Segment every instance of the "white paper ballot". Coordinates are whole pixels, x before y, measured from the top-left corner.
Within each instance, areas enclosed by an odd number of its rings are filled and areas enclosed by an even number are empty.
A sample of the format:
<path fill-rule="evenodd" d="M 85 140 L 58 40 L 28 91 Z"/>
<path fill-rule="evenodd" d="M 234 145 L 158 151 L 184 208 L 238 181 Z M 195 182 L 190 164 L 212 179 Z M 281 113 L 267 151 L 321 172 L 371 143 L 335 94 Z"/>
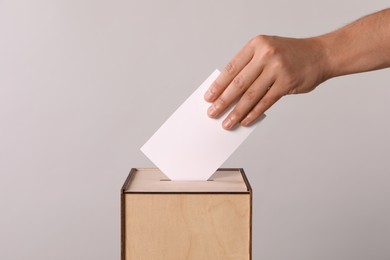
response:
<path fill-rule="evenodd" d="M 172 180 L 207 180 L 241 144 L 255 128 L 258 122 L 248 127 L 238 127 L 234 130 L 224 130 L 221 125 L 224 118 L 214 119 L 208 117 L 207 110 L 211 104 L 204 100 L 204 94 L 212 83 L 216 79 L 220 72 L 216 69 L 200 86 L 171 116 L 143 146 L 141 150 L 165 175 Z"/>

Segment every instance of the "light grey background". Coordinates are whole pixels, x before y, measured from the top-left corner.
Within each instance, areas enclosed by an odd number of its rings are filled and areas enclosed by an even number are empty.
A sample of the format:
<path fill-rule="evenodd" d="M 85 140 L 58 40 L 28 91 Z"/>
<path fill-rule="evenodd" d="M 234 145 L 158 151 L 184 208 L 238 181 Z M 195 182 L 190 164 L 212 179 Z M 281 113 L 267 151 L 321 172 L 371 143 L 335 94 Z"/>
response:
<path fill-rule="evenodd" d="M 283 1 L 110 1 L 62 0 L 10 1 L 0 0 L 0 259 L 8 260 L 35 259 L 120 259 L 119 190 L 131 167 L 153 167 L 138 149 L 215 68 L 221 69 L 228 61 L 249 39 L 258 34 L 269 34 L 296 37 L 312 36 L 333 30 L 359 17 L 387 6 L 386 1 L 340 0 L 315 1 L 307 0 Z M 263 123 L 223 166 L 228 167 L 244 167 L 254 190 L 253 259 L 276 260 L 381 260 L 390 259 L 390 118 L 390 70 L 385 70 L 332 79 L 310 94 L 286 97 L 271 109 Z"/>

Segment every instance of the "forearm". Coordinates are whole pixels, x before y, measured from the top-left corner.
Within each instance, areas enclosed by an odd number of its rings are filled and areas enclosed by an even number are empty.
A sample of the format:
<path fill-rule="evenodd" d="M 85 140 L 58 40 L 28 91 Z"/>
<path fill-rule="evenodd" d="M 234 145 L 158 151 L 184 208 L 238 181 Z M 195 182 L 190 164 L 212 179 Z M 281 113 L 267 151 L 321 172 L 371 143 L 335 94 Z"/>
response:
<path fill-rule="evenodd" d="M 329 78 L 349 74 L 379 69 L 390 67 L 390 8 L 389 8 L 360 19 L 334 32 L 313 38 L 321 44 L 323 48 L 326 66 L 327 70 L 325 74 Z"/>

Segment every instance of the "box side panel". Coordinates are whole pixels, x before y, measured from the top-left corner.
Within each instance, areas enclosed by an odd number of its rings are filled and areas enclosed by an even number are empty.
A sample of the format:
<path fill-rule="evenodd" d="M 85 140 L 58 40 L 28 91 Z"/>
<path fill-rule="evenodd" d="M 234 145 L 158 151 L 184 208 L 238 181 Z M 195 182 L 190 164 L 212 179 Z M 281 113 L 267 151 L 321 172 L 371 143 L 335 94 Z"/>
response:
<path fill-rule="evenodd" d="M 252 260 L 252 240 L 253 232 L 252 234 L 253 214 L 253 195 L 252 188 L 246 175 L 243 168 L 239 168 L 240 171 L 243 179 L 247 187 L 249 193 L 250 207 L 250 244 L 249 242 L 250 250 L 249 248 L 250 254 L 250 260 Z"/>
<path fill-rule="evenodd" d="M 248 179 L 245 173 L 243 168 L 239 168 L 241 174 L 247 188 L 247 190 L 251 193 L 252 193 L 252 189 Z"/>
<path fill-rule="evenodd" d="M 125 248 L 126 250 L 125 243 L 125 192 L 128 187 L 130 182 L 134 175 L 137 170 L 136 168 L 132 168 L 129 173 L 129 174 L 124 183 L 121 189 L 120 198 L 121 207 L 120 211 L 121 225 L 121 232 L 120 230 L 121 238 L 121 260 L 125 260 Z"/>
<path fill-rule="evenodd" d="M 250 259 L 251 223 L 250 194 L 125 194 L 125 259 L 148 260 L 181 260 L 185 259 L 246 260 Z"/>
<path fill-rule="evenodd" d="M 121 222 L 121 232 L 120 230 L 121 236 L 121 260 L 125 260 L 125 195 L 122 188 L 121 196 L 120 194 L 121 206 L 121 210 L 120 214 Z"/>
<path fill-rule="evenodd" d="M 250 203 L 250 228 L 249 226 L 250 232 L 250 241 L 249 246 L 250 256 L 250 260 L 252 260 L 252 248 L 253 242 L 252 244 L 253 230 L 253 199 L 253 194 L 251 189 L 250 191 L 249 197 Z"/>

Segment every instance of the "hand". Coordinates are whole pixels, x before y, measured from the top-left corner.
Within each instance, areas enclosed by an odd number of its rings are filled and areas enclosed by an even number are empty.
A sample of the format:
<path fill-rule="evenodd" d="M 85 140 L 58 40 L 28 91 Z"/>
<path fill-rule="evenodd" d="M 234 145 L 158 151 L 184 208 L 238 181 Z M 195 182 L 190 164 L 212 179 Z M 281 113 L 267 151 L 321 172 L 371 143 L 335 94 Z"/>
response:
<path fill-rule="evenodd" d="M 205 94 L 205 100 L 213 103 L 208 110 L 208 115 L 213 118 L 220 117 L 228 107 L 238 100 L 238 102 L 232 111 L 225 119 L 222 124 L 224 128 L 228 130 L 233 128 L 239 123 L 243 126 L 247 126 L 253 122 L 284 95 L 302 93 L 306 93 L 312 90 L 317 86 L 328 78 L 326 74 L 325 50 L 321 47 L 321 42 L 319 38 L 298 39 L 272 36 L 257 36 L 242 48 L 239 52 L 227 65 Z"/>

